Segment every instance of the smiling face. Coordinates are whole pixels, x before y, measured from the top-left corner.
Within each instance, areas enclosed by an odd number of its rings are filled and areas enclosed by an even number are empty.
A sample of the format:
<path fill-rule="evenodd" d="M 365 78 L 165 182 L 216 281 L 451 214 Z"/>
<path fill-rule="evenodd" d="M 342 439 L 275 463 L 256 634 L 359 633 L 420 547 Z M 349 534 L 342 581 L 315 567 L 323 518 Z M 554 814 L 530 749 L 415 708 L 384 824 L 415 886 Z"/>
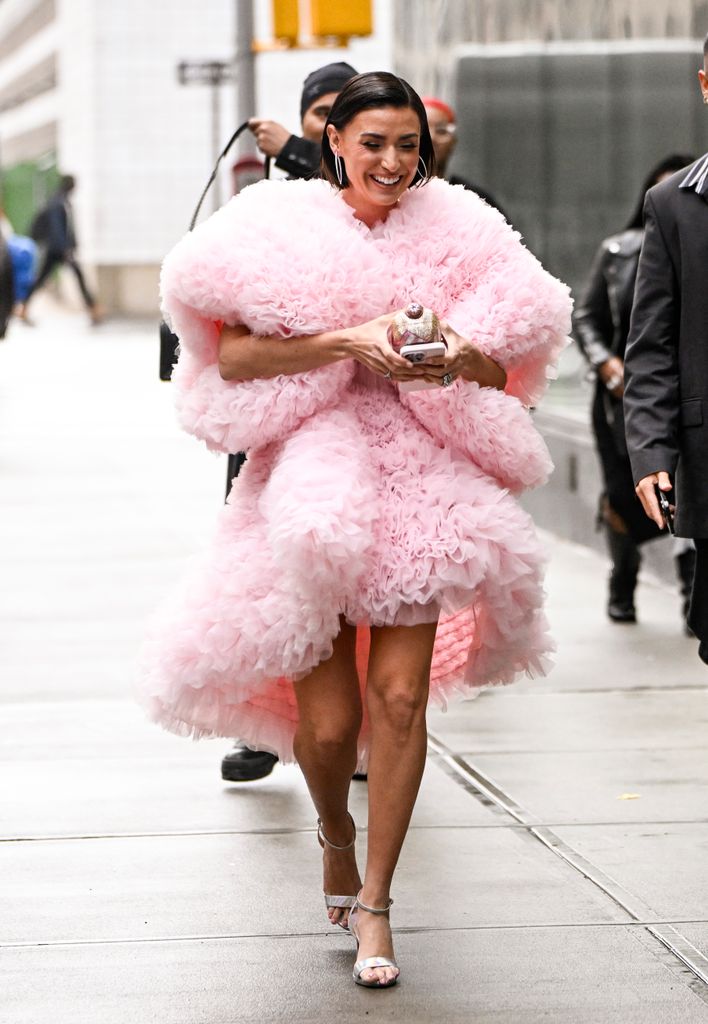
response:
<path fill-rule="evenodd" d="M 355 210 L 359 218 L 370 225 L 378 220 L 384 219 L 389 209 L 395 205 L 414 179 L 418 165 L 421 126 L 417 115 L 412 108 L 387 106 L 361 111 L 340 130 L 329 124 L 327 131 L 332 152 L 341 156 L 349 183 L 344 190 L 344 198 Z"/>

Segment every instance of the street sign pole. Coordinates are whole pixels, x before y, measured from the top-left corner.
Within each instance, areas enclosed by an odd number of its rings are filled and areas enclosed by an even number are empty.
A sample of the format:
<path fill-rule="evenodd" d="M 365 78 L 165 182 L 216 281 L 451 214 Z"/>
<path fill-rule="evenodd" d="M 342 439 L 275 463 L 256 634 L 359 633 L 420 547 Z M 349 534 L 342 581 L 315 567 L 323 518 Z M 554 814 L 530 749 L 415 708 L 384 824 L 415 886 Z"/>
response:
<path fill-rule="evenodd" d="M 236 123 L 240 124 L 256 115 L 255 56 L 253 47 L 254 33 L 254 17 L 253 0 L 234 0 L 235 26 L 235 56 L 236 106 Z M 254 137 L 249 133 L 244 133 L 238 142 L 238 154 L 242 157 L 256 153 Z"/>
<path fill-rule="evenodd" d="M 222 145 L 221 114 L 221 95 L 220 90 L 223 84 L 233 80 L 234 75 L 232 64 L 218 61 L 183 61 L 178 64 L 178 81 L 183 85 L 208 85 L 210 89 L 212 163 L 215 164 L 221 152 Z M 221 205 L 221 192 L 220 181 L 218 175 L 213 188 L 213 209 L 217 210 Z"/>
<path fill-rule="evenodd" d="M 218 84 L 213 84 L 211 90 L 211 118 L 212 140 L 212 158 L 215 165 L 221 151 L 221 102 L 220 83 Z M 221 179 L 217 173 L 213 186 L 212 206 L 214 211 L 218 210 L 221 206 Z"/>

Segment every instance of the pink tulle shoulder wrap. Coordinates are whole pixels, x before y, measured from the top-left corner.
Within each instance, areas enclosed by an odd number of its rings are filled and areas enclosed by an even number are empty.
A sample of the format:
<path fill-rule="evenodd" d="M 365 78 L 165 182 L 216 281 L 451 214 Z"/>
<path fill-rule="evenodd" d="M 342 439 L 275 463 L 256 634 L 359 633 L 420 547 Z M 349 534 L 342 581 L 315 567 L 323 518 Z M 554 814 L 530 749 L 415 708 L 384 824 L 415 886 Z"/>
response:
<path fill-rule="evenodd" d="M 352 381 L 354 364 L 348 361 L 294 376 L 235 383 L 220 379 L 216 356 L 220 322 L 240 323 L 258 334 L 287 337 L 347 327 L 404 306 L 413 298 L 423 302 L 505 368 L 509 377 L 505 394 L 460 381 L 450 390 L 401 395 L 402 402 L 438 441 L 453 443 L 486 473 L 515 491 L 544 482 L 552 466 L 545 447 L 522 406 L 537 403 L 568 337 L 570 302 L 567 288 L 543 270 L 498 212 L 462 188 L 438 180 L 409 192 L 384 224 L 370 231 L 326 182 L 264 182 L 251 187 L 181 241 L 164 262 L 161 285 L 164 310 L 181 340 L 182 353 L 174 376 L 180 425 L 218 451 L 249 450 L 285 438 L 312 414 L 336 406 Z"/>

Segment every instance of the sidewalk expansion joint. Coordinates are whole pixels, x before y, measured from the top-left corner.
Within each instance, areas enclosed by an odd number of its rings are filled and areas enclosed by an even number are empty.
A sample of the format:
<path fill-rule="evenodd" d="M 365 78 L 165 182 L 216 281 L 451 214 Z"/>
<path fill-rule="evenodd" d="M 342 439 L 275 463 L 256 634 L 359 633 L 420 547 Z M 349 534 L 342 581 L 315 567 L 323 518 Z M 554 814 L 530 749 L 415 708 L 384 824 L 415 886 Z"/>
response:
<path fill-rule="evenodd" d="M 591 883 L 628 915 L 636 925 L 640 925 L 690 973 L 689 988 L 704 1001 L 708 1003 L 708 958 L 672 925 L 661 922 L 660 916 L 650 906 L 620 885 L 546 826 L 538 821 L 490 778 L 451 750 L 440 739 L 428 734 L 429 755 L 453 780 L 484 805 L 500 814 L 509 816 L 531 836 Z M 678 975 L 686 982 L 686 977 L 682 972 Z"/>
<path fill-rule="evenodd" d="M 270 836 L 315 835 L 317 830 L 311 827 L 289 828 L 276 828 L 167 830 L 146 832 L 119 832 L 0 836 L 0 846 L 14 844 L 128 840 L 143 839 L 171 839 L 228 836 Z M 708 825 L 708 818 L 650 819 L 631 819 L 623 820 L 612 819 L 602 820 L 563 820 L 533 823 L 535 828 L 572 828 L 603 827 L 607 828 L 666 827 L 681 825 Z M 529 831 L 529 823 L 499 820 L 492 822 L 448 823 L 436 824 L 412 824 L 408 831 L 466 831 L 517 830 L 525 832 Z M 364 835 L 369 831 L 365 826 L 358 826 L 358 833 Z M 475 797 L 479 798 L 479 794 L 472 792 Z"/>
<path fill-rule="evenodd" d="M 231 933 L 213 933 L 178 935 L 158 935 L 146 936 L 36 940 L 29 940 L 13 942 L 0 942 L 0 950 L 90 946 L 164 944 L 198 942 L 224 942 L 263 939 L 279 940 L 321 938 L 326 940 L 343 938 L 335 932 L 310 931 L 280 933 L 266 932 Z M 393 928 L 394 935 L 457 934 L 502 931 L 530 931 L 608 929 L 650 929 L 656 926 L 672 928 L 676 925 L 689 924 L 699 925 L 708 923 L 705 919 L 693 919 L 669 920 L 608 921 L 513 923 L 496 923 L 448 926 L 402 926 Z"/>
<path fill-rule="evenodd" d="M 642 684 L 619 687 L 614 686 L 580 687 L 564 690 L 547 690 L 539 689 L 534 691 L 528 690 L 500 692 L 499 697 L 504 700 L 525 699 L 532 698 L 537 700 L 545 697 L 556 699 L 564 697 L 572 698 L 578 695 L 586 695 L 590 694 L 631 696 L 640 693 L 658 693 L 668 696 L 679 693 L 700 691 L 708 692 L 708 686 L 704 683 L 680 683 L 675 685 L 657 684 Z"/>

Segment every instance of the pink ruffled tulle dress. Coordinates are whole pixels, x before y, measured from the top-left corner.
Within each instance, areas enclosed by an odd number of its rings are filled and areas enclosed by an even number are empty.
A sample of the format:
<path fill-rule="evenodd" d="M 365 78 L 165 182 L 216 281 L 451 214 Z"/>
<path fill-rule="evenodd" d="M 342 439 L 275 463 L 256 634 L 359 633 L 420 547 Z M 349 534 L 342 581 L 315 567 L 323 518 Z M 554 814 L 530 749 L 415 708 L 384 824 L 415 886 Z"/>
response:
<path fill-rule="evenodd" d="M 546 671 L 552 646 L 543 610 L 543 555 L 531 521 L 511 493 L 542 482 L 551 468 L 548 454 L 520 400 L 541 393 L 548 367 L 565 343 L 570 307 L 567 290 L 543 270 L 500 216 L 474 196 L 439 181 L 408 193 L 378 232 L 363 231 L 337 193 L 323 182 L 255 185 L 175 248 L 163 270 L 163 299 L 183 346 L 176 378 L 181 423 L 218 450 L 248 449 L 248 459 L 219 517 L 212 544 L 157 616 L 146 646 L 140 696 L 154 719 L 180 734 L 232 736 L 291 761 L 297 710 L 292 683 L 330 656 L 342 619 L 358 627 L 357 661 L 364 689 L 369 627 L 437 622 L 430 691 L 435 700 Z M 510 395 L 458 379 L 451 388 L 408 393 L 352 360 L 292 376 L 245 382 L 222 382 L 216 369 L 217 319 L 248 325 L 254 333 L 302 334 L 357 323 L 414 299 L 432 307 L 508 369 Z M 337 260 L 344 290 L 339 304 L 328 292 L 328 315 L 322 316 L 321 278 L 328 259 Z M 367 761 L 366 729 L 360 737 L 360 766 Z M 257 222 L 265 255 L 248 232 Z M 251 251 L 240 252 L 242 238 L 251 237 Z"/>

